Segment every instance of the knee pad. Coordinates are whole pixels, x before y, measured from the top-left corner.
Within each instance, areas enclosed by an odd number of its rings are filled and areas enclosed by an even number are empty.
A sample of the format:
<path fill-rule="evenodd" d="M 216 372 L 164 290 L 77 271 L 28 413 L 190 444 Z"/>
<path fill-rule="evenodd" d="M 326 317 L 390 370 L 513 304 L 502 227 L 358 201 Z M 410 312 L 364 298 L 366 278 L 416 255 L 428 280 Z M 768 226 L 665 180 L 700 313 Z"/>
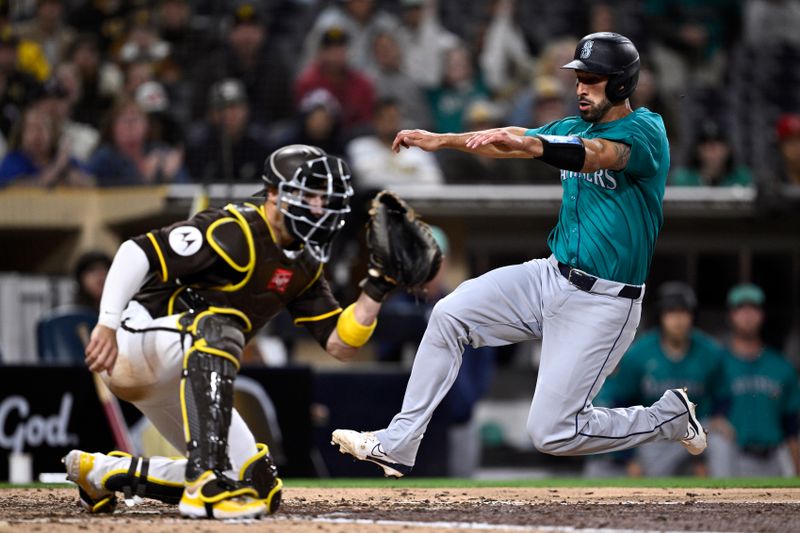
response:
<path fill-rule="evenodd" d="M 234 391 L 233 383 L 239 367 L 239 361 L 245 339 L 241 324 L 231 316 L 208 309 L 199 313 L 188 313 L 180 318 L 181 330 L 190 334 L 193 342 L 184 357 L 180 395 L 188 457 L 186 479 L 195 479 L 206 470 L 222 472 L 228 469 L 227 439 L 233 405 Z"/>
<path fill-rule="evenodd" d="M 246 461 L 239 471 L 239 479 L 256 490 L 260 499 L 264 502 L 269 514 L 274 514 L 280 506 L 282 494 L 282 481 L 278 476 L 278 471 L 269 452 L 268 445 L 261 443 L 257 443 L 258 452 Z"/>

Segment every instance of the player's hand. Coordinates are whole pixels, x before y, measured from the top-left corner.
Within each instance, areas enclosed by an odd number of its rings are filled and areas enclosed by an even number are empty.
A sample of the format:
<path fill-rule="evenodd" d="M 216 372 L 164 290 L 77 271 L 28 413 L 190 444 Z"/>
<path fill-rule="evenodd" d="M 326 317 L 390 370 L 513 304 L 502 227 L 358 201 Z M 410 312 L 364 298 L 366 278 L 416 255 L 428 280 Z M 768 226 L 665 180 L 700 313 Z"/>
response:
<path fill-rule="evenodd" d="M 107 371 L 110 376 L 118 355 L 118 348 L 116 340 L 116 331 L 103 325 L 98 324 L 92 331 L 88 345 L 86 347 L 86 354 L 85 361 L 90 371 L 97 372 Z"/>
<path fill-rule="evenodd" d="M 528 151 L 527 138 L 523 136 L 515 135 L 501 129 L 488 130 L 477 132 L 466 140 L 465 146 L 470 149 L 474 150 L 487 145 L 492 145 L 502 151 Z"/>
<path fill-rule="evenodd" d="M 440 139 L 440 135 L 423 130 L 416 129 L 414 130 L 402 130 L 397 133 L 392 145 L 392 149 L 395 153 L 399 153 L 401 147 L 408 148 L 415 146 L 427 151 L 434 151 L 441 147 Z"/>

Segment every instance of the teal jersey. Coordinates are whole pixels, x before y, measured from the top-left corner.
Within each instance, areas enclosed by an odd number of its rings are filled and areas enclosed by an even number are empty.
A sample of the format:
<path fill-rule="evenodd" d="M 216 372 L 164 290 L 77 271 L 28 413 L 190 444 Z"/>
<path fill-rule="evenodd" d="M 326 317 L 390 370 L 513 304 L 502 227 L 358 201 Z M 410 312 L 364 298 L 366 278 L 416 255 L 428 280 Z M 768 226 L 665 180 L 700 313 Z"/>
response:
<path fill-rule="evenodd" d="M 780 445 L 787 436 L 784 428 L 787 420 L 800 415 L 800 388 L 797 374 L 791 364 L 778 352 L 765 348 L 758 359 L 748 361 L 740 358 L 726 349 L 723 361 L 723 382 L 724 392 L 730 402 L 729 419 L 735 430 L 737 443 L 743 447 L 771 448 Z"/>
<path fill-rule="evenodd" d="M 701 418 L 709 416 L 719 404 L 720 391 L 718 387 L 724 353 L 722 347 L 707 335 L 697 330 L 693 330 L 690 335 L 689 349 L 681 360 L 671 360 L 664 352 L 659 331 L 649 332 L 640 337 L 629 349 L 620 362 L 614 374 L 609 377 L 602 389 L 601 394 L 606 402 L 610 401 L 615 405 L 653 404 L 669 389 L 686 387 L 692 400 L 697 403 L 697 415 Z"/>
<path fill-rule="evenodd" d="M 585 138 L 600 138 L 625 144 L 631 147 L 630 158 L 626 168 L 620 171 L 602 170 L 592 173 L 584 173 L 561 170 L 563 193 L 558 222 L 548 237 L 548 247 L 559 261 L 599 277 L 628 284 L 641 285 L 646 279 L 663 219 L 662 203 L 669 166 L 669 145 L 661 116 L 644 108 L 639 108 L 628 115 L 618 120 L 606 123 L 589 123 L 575 116 L 550 123 L 540 128 L 528 130 L 525 134 L 573 135 Z"/>

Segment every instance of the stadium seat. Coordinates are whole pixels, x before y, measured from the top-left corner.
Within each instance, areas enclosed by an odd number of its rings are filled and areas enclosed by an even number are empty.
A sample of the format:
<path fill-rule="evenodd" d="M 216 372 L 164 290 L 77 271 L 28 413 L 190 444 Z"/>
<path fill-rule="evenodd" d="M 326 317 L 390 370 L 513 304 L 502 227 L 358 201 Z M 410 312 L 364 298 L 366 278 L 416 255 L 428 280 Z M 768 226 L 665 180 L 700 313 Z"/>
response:
<path fill-rule="evenodd" d="M 85 329 L 87 337 L 97 322 L 97 313 L 89 309 L 81 308 L 74 308 L 64 311 L 56 311 L 40 319 L 37 325 L 37 343 L 40 362 L 51 364 L 83 364 L 84 358 L 84 345 L 81 330 Z"/>

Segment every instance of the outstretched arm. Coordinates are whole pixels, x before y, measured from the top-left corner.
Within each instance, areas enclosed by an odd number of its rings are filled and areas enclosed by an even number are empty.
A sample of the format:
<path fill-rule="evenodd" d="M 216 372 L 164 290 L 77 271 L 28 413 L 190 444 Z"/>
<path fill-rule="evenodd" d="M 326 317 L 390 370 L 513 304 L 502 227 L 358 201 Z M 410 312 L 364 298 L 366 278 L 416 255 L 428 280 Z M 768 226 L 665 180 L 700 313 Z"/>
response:
<path fill-rule="evenodd" d="M 508 135 L 524 140 L 525 129 L 518 127 L 507 127 L 474 132 L 438 134 L 422 130 L 401 130 L 396 136 L 392 148 L 397 153 L 402 148 L 418 147 L 426 151 L 437 151 L 443 149 L 453 149 L 465 152 L 496 158 L 528 158 L 533 157 L 521 146 L 496 144 L 492 143 L 478 146 L 468 143 L 473 137 L 490 135 L 494 133 L 504 132 Z"/>
<path fill-rule="evenodd" d="M 525 129 L 521 133 L 504 129 L 473 133 L 466 143 L 466 148 L 474 150 L 481 150 L 488 146 L 494 147 L 506 153 L 525 152 L 525 157 L 534 158 L 541 158 L 547 163 L 562 169 L 577 170 L 577 168 L 569 168 L 566 159 L 562 161 L 558 154 L 546 153 L 548 146 L 558 146 L 558 142 L 546 143 L 543 139 L 548 138 L 554 141 L 560 138 L 567 139 L 567 137 L 531 136 L 524 136 Z M 599 138 L 590 139 L 571 137 L 580 141 L 580 145 L 567 143 L 575 149 L 583 151 L 583 162 L 580 172 L 588 173 L 603 169 L 618 171 L 626 168 L 630 155 L 630 147 L 626 144 Z"/>
<path fill-rule="evenodd" d="M 452 149 L 495 158 L 541 158 L 545 152 L 544 142 L 538 137 L 525 135 L 526 129 L 518 127 L 506 127 L 458 134 L 438 134 L 420 130 L 403 130 L 398 133 L 393 144 L 393 151 L 398 152 L 403 147 L 407 148 L 415 146 L 427 151 L 436 151 L 442 149 Z M 585 155 L 581 172 L 592 172 L 602 169 L 619 171 L 626 167 L 630 156 L 630 147 L 623 143 L 601 139 L 590 139 L 580 138 Z M 562 169 L 558 161 L 552 161 L 546 158 L 545 162 Z"/>

